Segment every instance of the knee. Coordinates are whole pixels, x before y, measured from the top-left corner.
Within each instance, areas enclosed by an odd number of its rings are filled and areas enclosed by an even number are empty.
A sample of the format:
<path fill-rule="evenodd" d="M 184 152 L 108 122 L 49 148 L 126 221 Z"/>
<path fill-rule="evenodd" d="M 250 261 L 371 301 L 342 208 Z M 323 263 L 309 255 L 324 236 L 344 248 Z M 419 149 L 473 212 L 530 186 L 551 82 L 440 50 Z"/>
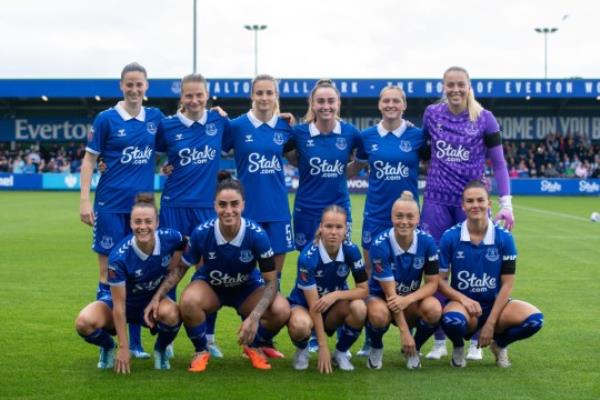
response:
<path fill-rule="evenodd" d="M 288 322 L 288 329 L 290 337 L 294 340 L 300 341 L 309 337 L 311 332 L 312 326 L 310 318 L 304 318 L 296 316 L 292 316 Z"/>
<path fill-rule="evenodd" d="M 385 308 L 379 308 L 375 310 L 369 310 L 368 315 L 368 319 L 370 324 L 374 327 L 378 328 L 382 328 L 386 326 L 390 323 L 390 316 L 389 311 Z"/>
<path fill-rule="evenodd" d="M 429 324 L 433 325 L 437 324 L 440 320 L 442 315 L 442 309 L 440 304 L 437 300 L 433 299 L 433 301 L 429 301 L 423 304 L 423 306 L 421 309 L 421 318 Z"/>
<path fill-rule="evenodd" d="M 177 305 L 171 301 L 166 299 L 161 302 L 159 309 L 159 313 L 158 318 L 162 323 L 169 325 L 176 325 L 180 322 L 179 314 L 179 310 Z"/>
<path fill-rule="evenodd" d="M 179 307 L 179 311 L 181 318 L 186 324 L 198 322 L 197 320 L 203 316 L 203 311 L 200 305 L 200 302 L 195 295 L 184 292 L 181 298 Z"/>
<path fill-rule="evenodd" d="M 84 312 L 80 312 L 75 321 L 75 328 L 78 333 L 82 335 L 89 335 L 97 329 L 97 325 L 91 316 Z"/>
<path fill-rule="evenodd" d="M 290 313 L 291 313 L 289 304 L 286 300 L 282 299 L 277 299 L 273 303 L 271 307 L 271 311 L 274 322 L 279 323 L 282 327 L 290 318 Z"/>
<path fill-rule="evenodd" d="M 524 322 L 523 326 L 529 330 L 531 335 L 535 334 L 536 333 L 543 327 L 544 323 L 544 318 L 543 313 L 538 311 L 538 312 L 531 314 Z"/>
<path fill-rule="evenodd" d="M 350 314 L 353 318 L 353 319 L 362 324 L 365 321 L 367 313 L 367 309 L 365 304 L 363 300 L 355 300 L 350 303 Z"/>

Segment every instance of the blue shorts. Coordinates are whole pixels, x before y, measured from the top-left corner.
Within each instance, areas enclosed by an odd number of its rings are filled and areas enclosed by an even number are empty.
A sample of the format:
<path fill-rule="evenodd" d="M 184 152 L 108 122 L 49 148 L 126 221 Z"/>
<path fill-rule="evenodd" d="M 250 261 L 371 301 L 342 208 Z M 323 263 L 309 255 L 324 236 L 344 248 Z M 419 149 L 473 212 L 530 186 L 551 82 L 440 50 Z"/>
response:
<path fill-rule="evenodd" d="M 362 240 L 361 244 L 363 249 L 369 250 L 371 243 L 379 234 L 385 230 L 389 229 L 393 226 L 391 221 L 384 224 L 380 222 L 375 221 L 367 219 L 363 219 L 362 236 Z"/>
<path fill-rule="evenodd" d="M 130 213 L 115 213 L 94 211 L 93 242 L 92 248 L 96 253 L 108 256 L 115 245 L 116 245 L 126 236 L 131 233 L 130 222 Z"/>
<path fill-rule="evenodd" d="M 275 222 L 258 222 L 268 235 L 274 254 L 283 254 L 294 250 L 294 244 L 292 230 L 290 221 L 277 221 Z"/>
<path fill-rule="evenodd" d="M 168 207 L 161 207 L 159 217 L 159 226 L 162 228 L 170 228 L 178 231 L 185 236 L 190 236 L 193 230 L 199 225 L 215 217 L 216 215 L 215 210 L 211 207 L 200 208 L 178 207 Z"/>
<path fill-rule="evenodd" d="M 313 242 L 315 235 L 320 224 L 320 218 L 310 217 L 295 211 L 293 218 L 294 233 L 296 249 L 300 251 L 309 244 Z M 346 239 L 351 241 L 352 222 L 348 214 Z"/>
<path fill-rule="evenodd" d="M 228 306 L 237 309 L 238 311 L 241 306 L 252 293 L 263 286 L 262 281 L 252 280 L 238 286 L 230 287 L 214 286 L 200 276 L 194 275 L 191 281 L 200 280 L 205 282 L 213 289 L 219 300 L 221 306 Z"/>
<path fill-rule="evenodd" d="M 421 216 L 420 228 L 432 236 L 438 244 L 442 236 L 445 231 L 455 225 L 465 220 L 466 216 L 464 212 L 460 206 L 453 206 L 437 203 L 428 199 L 424 200 Z"/>
<path fill-rule="evenodd" d="M 98 285 L 96 292 L 96 301 L 99 301 L 104 303 L 112 310 L 113 307 L 112 296 L 109 285 L 99 282 Z"/>

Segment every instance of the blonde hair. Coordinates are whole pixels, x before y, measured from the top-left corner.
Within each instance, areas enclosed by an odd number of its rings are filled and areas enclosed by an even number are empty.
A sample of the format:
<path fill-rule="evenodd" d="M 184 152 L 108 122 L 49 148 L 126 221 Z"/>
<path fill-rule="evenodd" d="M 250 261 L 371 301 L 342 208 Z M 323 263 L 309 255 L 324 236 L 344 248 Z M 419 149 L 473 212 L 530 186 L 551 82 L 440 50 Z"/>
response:
<path fill-rule="evenodd" d="M 280 115 L 279 93 L 278 82 L 273 76 L 266 74 L 260 74 L 253 79 L 251 83 L 251 93 L 254 94 L 255 84 L 260 81 L 269 81 L 273 83 L 274 89 L 276 96 L 275 105 L 273 109 L 273 115 Z M 254 101 L 251 106 L 254 108 Z"/>
<path fill-rule="evenodd" d="M 401 193 L 401 196 L 396 199 L 393 205 L 394 207 L 397 203 L 402 202 L 406 202 L 413 203 L 417 209 L 418 212 L 419 208 L 419 207 L 412 193 L 412 192 L 406 190 Z"/>
<path fill-rule="evenodd" d="M 479 117 L 484 108 L 481 105 L 475 98 L 474 92 L 471 83 L 470 77 L 466 69 L 462 67 L 458 66 L 450 66 L 444 73 L 443 77 L 445 78 L 447 73 L 452 72 L 459 72 L 464 73 L 467 78 L 469 85 L 469 91 L 467 95 L 467 110 L 469 114 L 469 118 L 471 122 L 475 122 Z M 447 103 L 447 98 L 444 93 L 440 101 Z"/>
<path fill-rule="evenodd" d="M 319 79 L 311 91 L 308 100 L 308 109 L 306 114 L 304 117 L 305 122 L 309 123 L 316 121 L 316 116 L 312 110 L 314 99 L 315 94 L 318 89 L 323 88 L 332 88 L 335 92 L 338 98 L 338 101 L 341 108 L 341 98 L 339 90 L 336 88 L 331 79 Z M 340 113 L 339 108 L 336 112 L 336 119 L 340 119 Z"/>
<path fill-rule="evenodd" d="M 389 86 L 385 86 L 380 92 L 379 95 L 379 99 L 380 101 L 384 93 L 390 90 L 396 90 L 400 92 L 402 100 L 406 105 L 407 103 L 406 95 L 404 91 L 400 86 L 396 85 L 387 85 Z"/>

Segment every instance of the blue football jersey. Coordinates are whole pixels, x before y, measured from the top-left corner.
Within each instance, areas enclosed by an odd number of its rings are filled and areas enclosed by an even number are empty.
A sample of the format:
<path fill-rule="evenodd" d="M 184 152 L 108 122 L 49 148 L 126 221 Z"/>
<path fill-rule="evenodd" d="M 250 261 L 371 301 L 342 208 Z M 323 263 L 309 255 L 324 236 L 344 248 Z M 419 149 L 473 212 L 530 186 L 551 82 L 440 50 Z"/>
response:
<path fill-rule="evenodd" d="M 496 225 L 490 220 L 488 224 L 488 229 L 483 239 L 477 246 L 470 241 L 470 236 L 465 222 L 458 224 L 446 231 L 443 235 L 439 245 L 440 257 L 440 271 L 445 272 L 450 271 L 450 281 L 451 287 L 472 299 L 478 301 L 483 307 L 491 307 L 501 287 L 501 275 L 503 264 L 508 263 L 515 265 L 517 253 L 512 234 L 500 226 Z"/>
<path fill-rule="evenodd" d="M 147 304 L 166 275 L 173 253 L 184 246 L 184 238 L 178 231 L 170 229 L 158 229 L 155 234 L 155 246 L 152 254 L 148 255 L 138 248 L 134 236 L 130 234 L 112 250 L 108 262 L 108 283 L 113 286 L 126 286 L 126 305 L 136 307 L 142 307 Z"/>
<path fill-rule="evenodd" d="M 193 231 L 189 241 L 189 245 L 182 259 L 187 265 L 195 265 L 203 258 L 203 264 L 195 274 L 193 279 L 201 279 L 215 287 L 230 288 L 244 285 L 251 282 L 261 282 L 260 271 L 256 268 L 257 260 L 269 258 L 274 255 L 266 232 L 256 223 L 248 219 L 242 218 L 241 228 L 236 237 L 228 243 L 220 232 L 218 219 L 213 219 L 199 226 Z"/>
<path fill-rule="evenodd" d="M 298 155 L 299 185 L 296 195 L 294 207 L 295 211 L 314 218 L 320 218 L 323 209 L 329 205 L 336 204 L 346 209 L 350 216 L 350 203 L 346 175 L 346 166 L 354 149 L 358 146 L 360 139 L 360 133 L 355 127 L 342 121 L 338 121 L 333 131 L 327 134 L 320 133 L 314 123 L 295 126 L 293 140 Z"/>
<path fill-rule="evenodd" d="M 369 291 L 371 295 L 383 296 L 384 294 L 379 281 L 390 281 L 395 282 L 397 295 L 407 295 L 419 289 L 424 274 L 431 275 L 437 275 L 439 270 L 437 249 L 433 237 L 426 233 L 418 230 L 414 230 L 412 245 L 405 251 L 399 246 L 396 240 L 393 227 L 381 233 L 370 247 L 369 254 L 372 266 L 372 274 L 369 283 Z"/>
<path fill-rule="evenodd" d="M 288 123 L 277 116 L 265 123 L 257 119 L 251 111 L 231 121 L 231 135 L 226 135 L 224 143 L 224 151 L 227 152 L 234 148 L 237 175 L 249 195 L 245 198 L 245 205 L 244 216 L 260 222 L 290 221 L 290 214 L 288 200 L 288 195 L 283 168 L 283 149 L 291 135 L 292 131 Z"/>
<path fill-rule="evenodd" d="M 348 290 L 347 277 L 351 272 L 355 279 L 362 276 L 366 281 L 366 273 L 360 252 L 357 246 L 351 242 L 345 241 L 339 250 L 336 257 L 333 261 L 320 241 L 318 245 L 312 244 L 304 248 L 298 259 L 298 269 L 296 283 L 289 297 L 293 303 L 307 306 L 306 300 L 304 296 L 304 290 L 316 288 L 320 297 L 336 290 Z"/>
<path fill-rule="evenodd" d="M 88 138 L 87 151 L 93 154 L 101 156 L 107 167 L 105 172 L 101 174 L 96 190 L 95 201 L 95 211 L 101 211 L 119 213 L 130 213 L 137 192 L 154 192 L 155 157 L 154 153 L 155 139 L 158 125 L 163 115 L 158 109 L 143 107 L 140 113 L 134 117 L 128 114 L 119 102 L 116 106 L 100 113 L 96 118 Z"/>
<path fill-rule="evenodd" d="M 367 129 L 361 133 L 361 138 L 356 157 L 358 161 L 369 162 L 369 185 L 364 212 L 364 218 L 380 224 L 389 224 L 391 209 L 394 202 L 404 190 L 410 191 L 417 202 L 419 198 L 418 188 L 419 160 L 418 150 L 425 145 L 423 134 L 421 129 L 414 127 L 410 127 L 403 121 L 402 125 L 393 132 L 389 132 L 384 129 L 381 123 Z"/>
<path fill-rule="evenodd" d="M 162 120 L 158 127 L 156 146 L 156 152 L 167 153 L 169 164 L 173 166 L 173 171 L 167 178 L 161 198 L 161 207 L 209 207 L 213 206 L 220 162 L 223 137 L 229 129 L 229 122 L 227 118 L 222 117 L 215 111 L 206 110 L 200 121 L 193 121 L 187 118 L 180 112 Z"/>

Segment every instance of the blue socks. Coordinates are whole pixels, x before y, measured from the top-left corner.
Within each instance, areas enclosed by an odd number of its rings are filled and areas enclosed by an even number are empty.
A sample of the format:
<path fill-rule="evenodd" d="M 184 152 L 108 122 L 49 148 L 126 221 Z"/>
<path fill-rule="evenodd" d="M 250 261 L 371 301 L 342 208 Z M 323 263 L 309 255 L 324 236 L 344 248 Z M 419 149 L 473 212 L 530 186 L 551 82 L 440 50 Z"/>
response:
<path fill-rule="evenodd" d="M 336 349 L 341 352 L 346 352 L 358 338 L 360 335 L 362 328 L 354 328 L 344 323 L 338 329 L 339 337 L 338 335 L 338 340 L 336 345 Z"/>
<path fill-rule="evenodd" d="M 389 325 L 383 328 L 377 328 L 372 326 L 370 322 L 367 321 L 366 326 L 366 334 L 370 341 L 371 348 L 379 349 L 383 348 L 383 344 L 382 340 L 383 336 L 387 331 L 389 329 Z"/>
<path fill-rule="evenodd" d="M 509 328 L 504 332 L 500 334 L 496 334 L 494 337 L 495 342 L 499 347 L 504 348 L 516 341 L 528 338 L 538 332 L 543 326 L 543 313 L 535 313 L 526 318 L 521 324 Z"/>
<path fill-rule="evenodd" d="M 97 329 L 89 335 L 84 335 L 78 332 L 81 337 L 87 342 L 92 344 L 103 348 L 107 350 L 113 349 L 115 347 L 115 343 L 112 337 L 103 329 Z"/>
<path fill-rule="evenodd" d="M 446 335 L 452 342 L 455 348 L 464 347 L 464 338 L 467 333 L 467 321 L 465 317 L 462 313 L 456 312 L 449 312 L 442 315 L 441 326 L 443 330 Z"/>
<path fill-rule="evenodd" d="M 130 323 L 129 325 L 128 323 L 129 333 L 129 342 L 130 342 L 129 346 L 131 350 L 140 349 L 142 349 L 141 336 L 141 326 L 140 324 L 136 324 Z"/>
<path fill-rule="evenodd" d="M 431 337 L 438 327 L 438 325 L 433 326 L 429 324 L 421 319 L 418 319 L 416 326 L 416 332 L 414 335 L 415 344 L 418 351 L 426 341 Z"/>
<path fill-rule="evenodd" d="M 273 343 L 273 338 L 277 333 L 266 329 L 263 325 L 259 323 L 257 331 L 252 347 L 256 347 L 267 346 L 271 347 Z"/>
<path fill-rule="evenodd" d="M 192 342 L 195 348 L 195 352 L 201 352 L 207 350 L 207 340 L 206 335 L 207 329 L 207 325 L 206 321 L 198 325 L 191 327 L 185 326 L 186 333 Z"/>
<path fill-rule="evenodd" d="M 205 321 L 206 325 L 206 334 L 209 335 L 214 336 L 217 316 L 217 312 L 213 312 L 215 313 L 208 314 Z"/>
<path fill-rule="evenodd" d="M 158 336 L 155 344 L 154 349 L 161 352 L 164 352 L 167 346 L 172 343 L 176 336 L 179 330 L 181 323 L 177 324 L 173 326 L 168 325 L 158 321 L 156 327 L 158 332 Z"/>

